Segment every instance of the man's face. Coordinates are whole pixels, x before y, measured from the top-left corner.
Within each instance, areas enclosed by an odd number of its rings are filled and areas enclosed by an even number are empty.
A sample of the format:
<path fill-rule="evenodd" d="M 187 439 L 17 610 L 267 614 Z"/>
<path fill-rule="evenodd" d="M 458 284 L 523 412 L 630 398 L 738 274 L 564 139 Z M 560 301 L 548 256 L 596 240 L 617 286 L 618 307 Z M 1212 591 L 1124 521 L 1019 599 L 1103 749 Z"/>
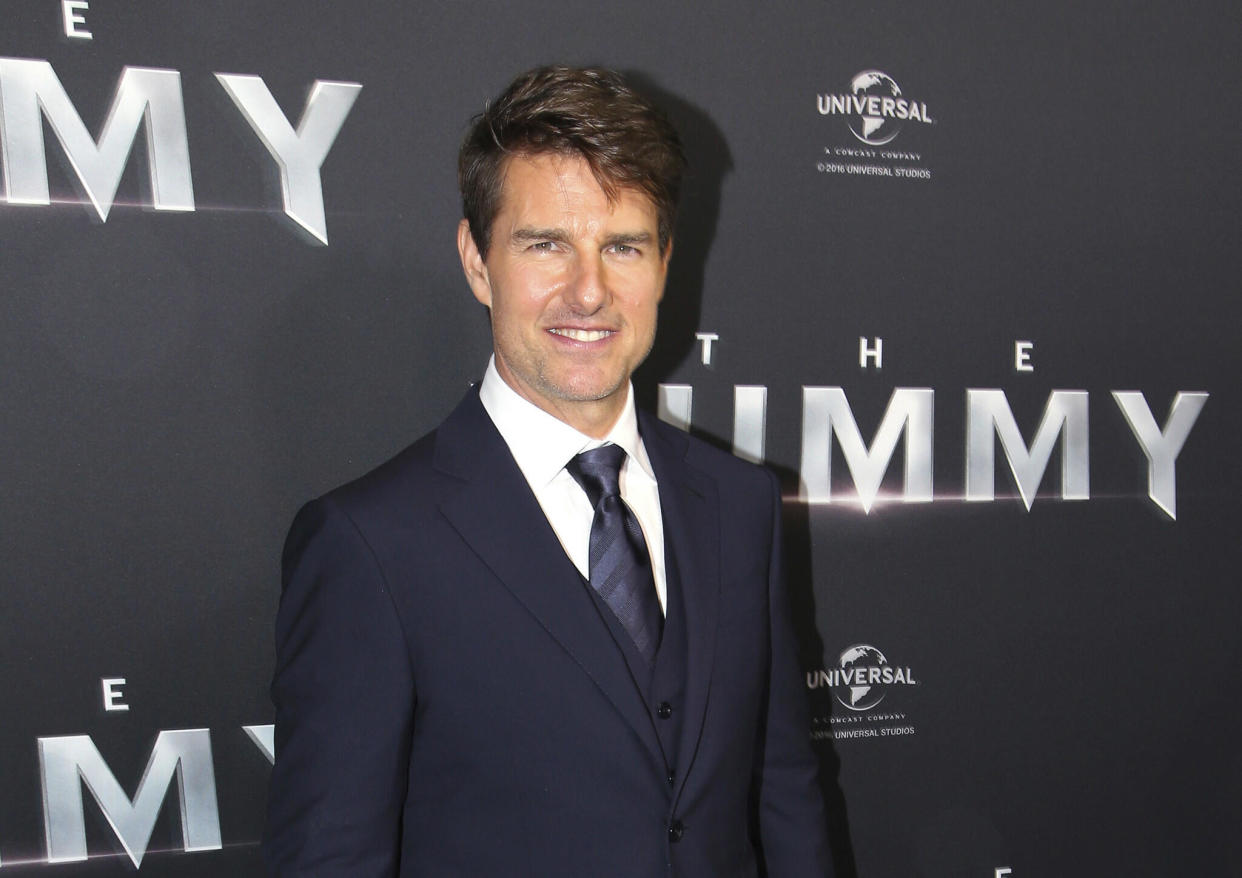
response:
<path fill-rule="evenodd" d="M 611 204 L 582 158 L 546 154 L 509 159 L 506 166 L 499 211 L 492 225 L 488 256 L 483 260 L 464 221 L 459 225 L 458 243 L 465 272 L 475 297 L 490 309 L 496 366 L 502 378 L 524 398 L 589 435 L 602 436 L 612 426 L 625 404 L 629 376 L 651 350 L 671 249 L 659 251 L 657 208 L 642 191 L 622 187 Z"/>

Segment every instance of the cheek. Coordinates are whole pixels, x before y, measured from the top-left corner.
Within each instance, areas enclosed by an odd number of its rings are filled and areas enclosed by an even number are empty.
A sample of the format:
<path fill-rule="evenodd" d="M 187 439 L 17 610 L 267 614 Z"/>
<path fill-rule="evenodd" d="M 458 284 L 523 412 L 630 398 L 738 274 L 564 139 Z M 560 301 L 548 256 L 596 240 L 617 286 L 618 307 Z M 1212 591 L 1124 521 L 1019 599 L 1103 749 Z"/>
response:
<path fill-rule="evenodd" d="M 493 320 L 515 327 L 535 321 L 541 313 L 548 294 L 549 283 L 547 278 L 541 276 L 539 272 L 521 268 L 507 271 L 500 275 L 493 275 Z"/>
<path fill-rule="evenodd" d="M 660 300 L 660 293 L 658 289 L 653 290 L 649 285 L 644 285 L 642 289 L 636 291 L 629 299 L 628 309 L 633 321 L 647 329 L 652 330 L 655 324 Z"/>
<path fill-rule="evenodd" d="M 551 267 L 535 266 L 525 266 L 514 272 L 509 281 L 511 304 L 514 310 L 519 310 L 533 318 L 538 316 L 552 299 L 556 297 L 564 284 L 561 272 Z"/>

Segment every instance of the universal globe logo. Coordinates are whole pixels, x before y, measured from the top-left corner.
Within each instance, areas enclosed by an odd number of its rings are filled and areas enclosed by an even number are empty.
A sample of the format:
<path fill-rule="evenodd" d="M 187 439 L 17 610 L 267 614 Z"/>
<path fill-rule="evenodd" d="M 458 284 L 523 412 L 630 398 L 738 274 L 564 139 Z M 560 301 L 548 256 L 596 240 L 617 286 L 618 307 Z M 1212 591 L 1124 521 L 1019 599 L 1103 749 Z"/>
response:
<path fill-rule="evenodd" d="M 893 666 L 881 651 L 871 645 L 859 644 L 846 648 L 840 655 L 837 668 L 808 673 L 807 678 L 808 689 L 829 686 L 839 704 L 852 711 L 861 712 L 870 710 L 880 704 L 887 694 L 890 687 L 897 685 L 918 685 L 910 667 Z"/>
<path fill-rule="evenodd" d="M 926 103 L 909 99 L 894 80 L 885 73 L 877 70 L 866 70 L 855 75 L 851 81 L 849 93 L 817 95 L 817 106 L 819 114 L 844 116 L 851 131 L 858 140 L 870 146 L 883 146 L 894 140 L 908 121 L 934 125 L 934 121 L 929 115 Z"/>

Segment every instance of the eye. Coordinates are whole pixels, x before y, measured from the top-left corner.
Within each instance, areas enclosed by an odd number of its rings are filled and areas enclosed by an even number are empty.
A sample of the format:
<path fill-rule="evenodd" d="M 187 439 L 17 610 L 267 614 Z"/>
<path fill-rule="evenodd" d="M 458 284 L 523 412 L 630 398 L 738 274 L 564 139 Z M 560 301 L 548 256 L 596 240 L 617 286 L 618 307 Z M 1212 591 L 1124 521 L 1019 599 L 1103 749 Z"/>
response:
<path fill-rule="evenodd" d="M 641 250 L 631 245 L 623 243 L 615 243 L 609 249 L 619 256 L 630 258 L 640 255 Z"/>
<path fill-rule="evenodd" d="M 532 249 L 538 252 L 549 252 L 553 251 L 555 247 L 555 242 L 545 240 L 536 242 L 531 245 L 531 249 Z"/>

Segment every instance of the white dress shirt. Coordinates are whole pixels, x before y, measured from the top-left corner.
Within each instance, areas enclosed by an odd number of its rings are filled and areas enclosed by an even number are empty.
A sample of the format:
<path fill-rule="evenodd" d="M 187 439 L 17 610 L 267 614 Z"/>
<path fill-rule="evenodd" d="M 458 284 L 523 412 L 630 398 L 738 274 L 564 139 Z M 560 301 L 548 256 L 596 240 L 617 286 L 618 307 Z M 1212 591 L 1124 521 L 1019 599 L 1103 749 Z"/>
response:
<path fill-rule="evenodd" d="M 585 492 L 564 467 L 580 452 L 611 443 L 622 447 L 627 456 L 620 473 L 620 494 L 639 522 L 649 551 L 656 589 L 662 610 L 666 603 L 666 585 L 663 530 L 657 482 L 638 430 L 632 387 L 627 385 L 626 404 L 617 422 L 604 439 L 592 439 L 523 398 L 506 383 L 496 370 L 493 356 L 479 389 L 483 405 L 508 447 L 566 553 L 584 578 L 589 579 L 589 541 L 594 512 Z"/>

